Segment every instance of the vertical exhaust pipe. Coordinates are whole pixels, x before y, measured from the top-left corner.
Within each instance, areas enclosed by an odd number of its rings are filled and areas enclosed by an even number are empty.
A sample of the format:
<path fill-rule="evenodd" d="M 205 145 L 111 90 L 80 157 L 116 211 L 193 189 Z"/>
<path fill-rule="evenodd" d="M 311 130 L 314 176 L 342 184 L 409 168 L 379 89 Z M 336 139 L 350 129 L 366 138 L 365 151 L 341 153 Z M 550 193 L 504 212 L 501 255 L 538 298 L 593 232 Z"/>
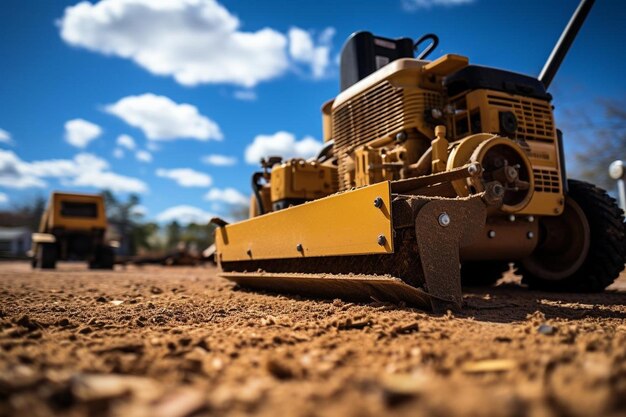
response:
<path fill-rule="evenodd" d="M 596 0 L 582 0 L 571 18 L 545 64 L 539 76 L 539 80 L 548 88 L 579 31 L 593 5 Z"/>

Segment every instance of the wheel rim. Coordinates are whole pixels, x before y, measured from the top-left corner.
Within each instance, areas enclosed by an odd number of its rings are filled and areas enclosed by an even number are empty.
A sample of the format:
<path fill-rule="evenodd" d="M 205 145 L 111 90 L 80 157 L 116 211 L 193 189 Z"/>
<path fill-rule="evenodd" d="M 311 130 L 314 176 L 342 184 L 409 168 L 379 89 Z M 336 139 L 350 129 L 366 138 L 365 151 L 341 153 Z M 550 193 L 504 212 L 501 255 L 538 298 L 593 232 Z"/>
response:
<path fill-rule="evenodd" d="M 590 229 L 588 221 L 582 208 L 572 199 L 567 197 L 564 212 L 559 216 L 548 216 L 540 218 L 540 242 L 534 253 L 522 262 L 525 268 L 532 274 L 543 279 L 556 281 L 568 278 L 580 269 L 588 255 L 590 243 Z"/>

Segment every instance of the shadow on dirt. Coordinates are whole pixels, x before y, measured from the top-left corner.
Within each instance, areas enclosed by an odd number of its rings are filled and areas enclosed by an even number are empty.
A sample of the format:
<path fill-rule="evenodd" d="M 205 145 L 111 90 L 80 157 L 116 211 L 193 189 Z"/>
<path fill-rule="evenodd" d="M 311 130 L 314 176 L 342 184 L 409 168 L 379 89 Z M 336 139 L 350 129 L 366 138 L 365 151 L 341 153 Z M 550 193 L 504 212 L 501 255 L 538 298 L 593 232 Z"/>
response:
<path fill-rule="evenodd" d="M 626 292 L 608 291 L 600 293 L 587 294 L 581 293 L 556 293 L 530 290 L 518 284 L 508 283 L 494 287 L 477 288 L 465 289 L 464 300 L 466 304 L 462 314 L 483 321 L 506 323 L 514 321 L 525 320 L 528 315 L 538 311 L 542 312 L 546 318 L 558 318 L 575 320 L 584 318 L 615 319 L 626 319 Z"/>
<path fill-rule="evenodd" d="M 582 318 L 615 319 L 626 319 L 626 292 L 608 291 L 590 294 L 578 293 L 558 293 L 539 291 L 533 291 L 517 283 L 505 283 L 494 287 L 482 287 L 464 288 L 464 307 L 462 312 L 454 315 L 458 317 L 466 317 L 485 322 L 508 323 L 526 320 L 528 315 L 538 311 L 544 314 L 546 318 L 577 320 Z M 313 297 L 306 297 L 301 295 L 268 291 L 253 290 L 239 286 L 234 286 L 233 290 L 254 294 L 261 294 L 271 297 L 284 297 L 295 301 L 314 300 L 324 303 L 333 303 L 333 299 Z M 353 300 L 342 298 L 342 302 L 354 302 L 364 306 L 379 307 L 384 304 L 391 309 L 410 311 L 424 311 L 418 308 L 373 300 L 369 302 L 357 299 Z"/>

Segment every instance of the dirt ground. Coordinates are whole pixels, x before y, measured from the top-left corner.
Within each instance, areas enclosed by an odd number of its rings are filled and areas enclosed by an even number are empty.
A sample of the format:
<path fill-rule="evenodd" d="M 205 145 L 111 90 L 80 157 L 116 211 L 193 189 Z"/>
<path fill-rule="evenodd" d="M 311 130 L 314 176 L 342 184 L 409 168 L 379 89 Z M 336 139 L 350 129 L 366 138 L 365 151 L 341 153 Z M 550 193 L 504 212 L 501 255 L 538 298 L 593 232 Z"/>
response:
<path fill-rule="evenodd" d="M 437 416 L 626 416 L 626 275 L 603 294 L 581 295 L 532 292 L 518 285 L 512 276 L 497 287 L 466 291 L 464 314 L 436 316 L 413 308 L 382 303 L 356 304 L 338 300 L 308 300 L 297 297 L 245 291 L 217 278 L 213 267 L 179 268 L 154 267 L 119 269 L 112 272 L 88 272 L 84 264 L 64 264 L 56 271 L 31 271 L 26 263 L 0 263 L 0 416 L 200 416 L 204 415 L 305 416 L 363 416 L 386 415 Z"/>

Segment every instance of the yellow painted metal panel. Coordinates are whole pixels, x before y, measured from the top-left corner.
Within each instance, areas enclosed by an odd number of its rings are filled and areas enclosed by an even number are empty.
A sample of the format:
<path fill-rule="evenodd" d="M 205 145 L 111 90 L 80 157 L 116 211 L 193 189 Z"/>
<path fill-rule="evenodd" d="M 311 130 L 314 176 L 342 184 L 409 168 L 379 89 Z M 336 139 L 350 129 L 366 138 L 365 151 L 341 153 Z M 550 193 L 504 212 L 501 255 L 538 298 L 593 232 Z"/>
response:
<path fill-rule="evenodd" d="M 521 215 L 543 215 L 554 216 L 562 214 L 564 209 L 564 202 L 565 200 L 562 194 L 542 192 L 535 192 L 529 204 L 522 210 L 517 213 Z"/>
<path fill-rule="evenodd" d="M 218 255 L 222 261 L 239 261 L 255 259 L 269 259 L 387 253 L 393 253 L 390 183 L 388 181 L 335 195 L 219 228 L 215 231 Z M 377 198 L 382 199 L 382 206 L 376 207 L 374 203 Z"/>
<path fill-rule="evenodd" d="M 444 76 L 448 75 L 453 72 L 457 71 L 469 65 L 469 58 L 463 56 L 452 54 L 447 54 L 425 65 L 423 68 L 424 73 L 429 74 L 433 74 L 439 76 Z"/>
<path fill-rule="evenodd" d="M 93 194 L 65 193 L 56 192 L 52 194 L 48 210 L 49 217 L 47 227 L 49 229 L 60 227 L 70 230 L 90 230 L 96 228 L 107 229 L 107 222 L 104 204 L 104 200 L 102 196 Z M 62 202 L 79 203 L 92 203 L 96 205 L 97 214 L 96 217 L 74 217 L 61 215 Z"/>

